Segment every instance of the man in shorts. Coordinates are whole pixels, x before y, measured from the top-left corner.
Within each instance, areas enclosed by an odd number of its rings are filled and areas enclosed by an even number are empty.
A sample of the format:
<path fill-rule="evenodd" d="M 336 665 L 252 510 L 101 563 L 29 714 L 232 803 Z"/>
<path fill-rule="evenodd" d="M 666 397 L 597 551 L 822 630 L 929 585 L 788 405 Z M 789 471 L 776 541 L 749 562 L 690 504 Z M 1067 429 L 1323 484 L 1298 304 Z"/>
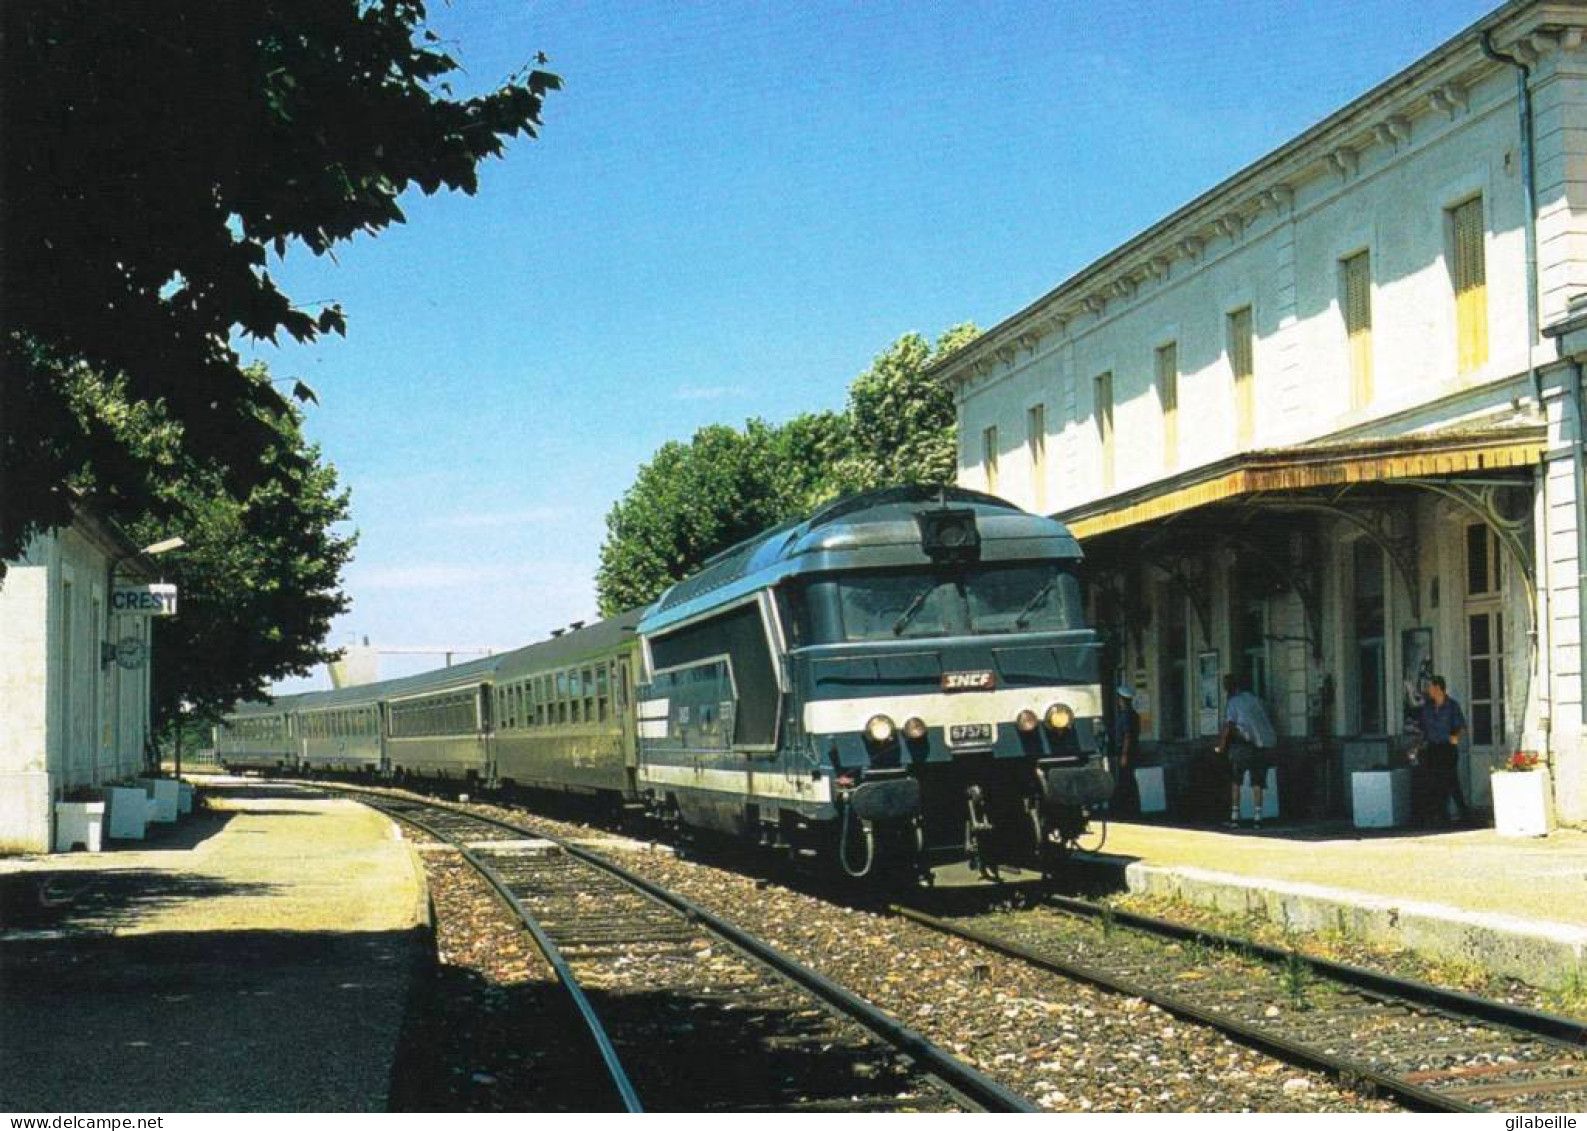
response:
<path fill-rule="evenodd" d="M 1242 779 L 1246 773 L 1250 774 L 1254 812 L 1253 827 L 1260 828 L 1267 772 L 1273 763 L 1276 734 L 1262 701 L 1251 692 L 1242 690 L 1236 677 L 1231 674 L 1223 676 L 1223 685 L 1227 698 L 1224 724 L 1215 750 L 1219 755 L 1228 754 L 1231 774 L 1231 809 L 1227 827 L 1238 827 L 1240 818 L 1240 794 Z"/>

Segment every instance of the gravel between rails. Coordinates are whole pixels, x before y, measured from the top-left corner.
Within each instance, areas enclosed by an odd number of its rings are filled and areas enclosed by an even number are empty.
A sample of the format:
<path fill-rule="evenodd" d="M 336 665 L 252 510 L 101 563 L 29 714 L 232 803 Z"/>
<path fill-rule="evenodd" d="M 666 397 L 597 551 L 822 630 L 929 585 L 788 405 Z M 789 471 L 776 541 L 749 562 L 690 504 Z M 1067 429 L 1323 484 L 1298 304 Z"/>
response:
<path fill-rule="evenodd" d="M 569 1039 L 580 1027 L 539 950 L 484 880 L 454 851 L 429 847 L 421 852 L 435 909 L 438 963 L 426 995 L 425 1019 L 410 1038 L 392 1100 L 395 1110 L 478 1112 L 618 1110 L 611 1088 L 580 1042 Z M 403 833 L 421 844 L 430 839 L 406 827 Z"/>
<path fill-rule="evenodd" d="M 631 944 L 617 960 L 583 957 L 580 947 L 563 953 L 593 1000 L 644 1103 L 690 1110 L 780 1110 L 800 1107 L 910 1111 L 959 1109 L 959 1101 L 850 1019 L 838 1016 L 760 964 L 702 934 L 683 954 L 659 936 Z M 411 839 L 427 843 L 423 853 L 436 910 L 440 992 L 432 996 L 428 1030 L 413 1042 L 424 1078 L 402 1098 L 408 1108 L 480 1111 L 611 1109 L 615 1094 L 603 1077 L 542 956 L 476 872 L 455 852 L 430 846 L 430 837 L 410 830 Z M 685 919 L 612 881 L 619 889 L 598 895 L 612 915 L 638 928 L 640 913 L 694 932 Z M 538 856 L 491 855 L 485 854 L 537 916 L 545 893 L 519 889 L 519 871 Z M 564 928 L 578 912 L 564 903 L 549 908 Z M 590 936 L 597 954 L 611 949 Z M 560 1024 L 548 1024 L 547 1012 L 560 1015 Z"/>
<path fill-rule="evenodd" d="M 1053 1111 L 1394 1111 L 1395 1105 L 1346 1089 L 1325 1077 L 1268 1058 L 1200 1027 L 1183 1023 L 1140 1001 L 1096 991 L 892 917 L 834 904 L 813 896 L 693 860 L 679 860 L 665 851 L 611 853 L 615 860 L 721 914 L 858 993 L 1013 1090 Z M 597 829 L 483 804 L 479 810 L 592 844 L 612 836 Z"/>

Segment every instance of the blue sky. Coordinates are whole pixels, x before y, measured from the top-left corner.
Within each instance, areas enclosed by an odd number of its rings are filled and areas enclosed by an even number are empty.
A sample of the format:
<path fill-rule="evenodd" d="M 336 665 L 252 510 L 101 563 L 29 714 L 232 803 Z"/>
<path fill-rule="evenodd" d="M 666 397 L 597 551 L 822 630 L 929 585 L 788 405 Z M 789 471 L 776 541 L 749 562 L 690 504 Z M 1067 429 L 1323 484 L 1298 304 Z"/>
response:
<path fill-rule="evenodd" d="M 606 513 L 656 446 L 708 423 L 840 407 L 847 383 L 900 333 L 997 322 L 1081 266 L 1460 31 L 1492 6 L 1475 0 L 1180 3 L 677 3 L 458 0 L 432 4 L 431 22 L 468 69 L 460 93 L 494 84 L 543 49 L 567 85 L 547 103 L 541 140 L 521 139 L 484 168 L 479 196 L 405 197 L 408 225 L 342 247 L 333 262 L 297 250 L 272 269 L 296 302 L 341 301 L 350 335 L 304 347 L 241 347 L 318 390 L 307 428 L 351 488 L 360 550 L 346 577 L 353 608 L 336 625 L 334 644 L 368 636 L 375 645 L 521 645 L 595 611 L 593 576 Z M 440 658 L 387 657 L 383 676 L 436 665 Z M 322 672 L 281 690 L 327 685 Z"/>

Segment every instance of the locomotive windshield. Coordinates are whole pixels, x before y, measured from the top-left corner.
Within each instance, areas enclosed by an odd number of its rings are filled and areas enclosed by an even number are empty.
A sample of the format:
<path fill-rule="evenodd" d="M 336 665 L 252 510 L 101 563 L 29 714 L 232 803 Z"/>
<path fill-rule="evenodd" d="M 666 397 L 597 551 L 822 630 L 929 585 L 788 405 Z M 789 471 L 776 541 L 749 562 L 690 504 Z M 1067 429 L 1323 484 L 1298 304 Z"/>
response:
<path fill-rule="evenodd" d="M 799 643 L 865 642 L 961 635 L 1059 631 L 1084 627 L 1081 591 L 1076 575 L 1066 565 L 1050 562 L 979 565 L 970 568 L 844 573 L 816 578 L 794 594 Z"/>

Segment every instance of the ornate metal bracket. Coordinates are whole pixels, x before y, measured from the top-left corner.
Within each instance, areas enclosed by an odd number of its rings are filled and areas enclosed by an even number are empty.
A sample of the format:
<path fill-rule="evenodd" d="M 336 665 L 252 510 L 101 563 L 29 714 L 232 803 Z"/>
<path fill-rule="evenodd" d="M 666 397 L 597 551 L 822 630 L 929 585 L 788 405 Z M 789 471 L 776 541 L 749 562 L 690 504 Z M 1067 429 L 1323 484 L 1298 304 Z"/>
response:
<path fill-rule="evenodd" d="M 1359 530 L 1385 553 L 1400 576 L 1409 597 L 1412 619 L 1420 621 L 1420 589 L 1414 521 L 1407 521 L 1404 526 L 1409 533 L 1401 536 L 1393 532 L 1393 511 L 1379 505 L 1365 506 L 1359 503 L 1354 506 L 1348 506 L 1339 501 L 1319 500 L 1305 500 L 1288 497 L 1282 503 L 1283 509 L 1313 511 L 1346 521 Z"/>
<path fill-rule="evenodd" d="M 1517 508 L 1504 505 L 1526 491 L 1527 484 L 1512 480 L 1412 479 L 1405 482 L 1431 492 L 1454 503 L 1480 520 L 1492 530 L 1519 567 L 1519 573 L 1526 588 L 1529 607 L 1536 608 L 1536 569 L 1532 538 L 1532 513 L 1529 496 L 1519 514 L 1510 513 Z"/>

